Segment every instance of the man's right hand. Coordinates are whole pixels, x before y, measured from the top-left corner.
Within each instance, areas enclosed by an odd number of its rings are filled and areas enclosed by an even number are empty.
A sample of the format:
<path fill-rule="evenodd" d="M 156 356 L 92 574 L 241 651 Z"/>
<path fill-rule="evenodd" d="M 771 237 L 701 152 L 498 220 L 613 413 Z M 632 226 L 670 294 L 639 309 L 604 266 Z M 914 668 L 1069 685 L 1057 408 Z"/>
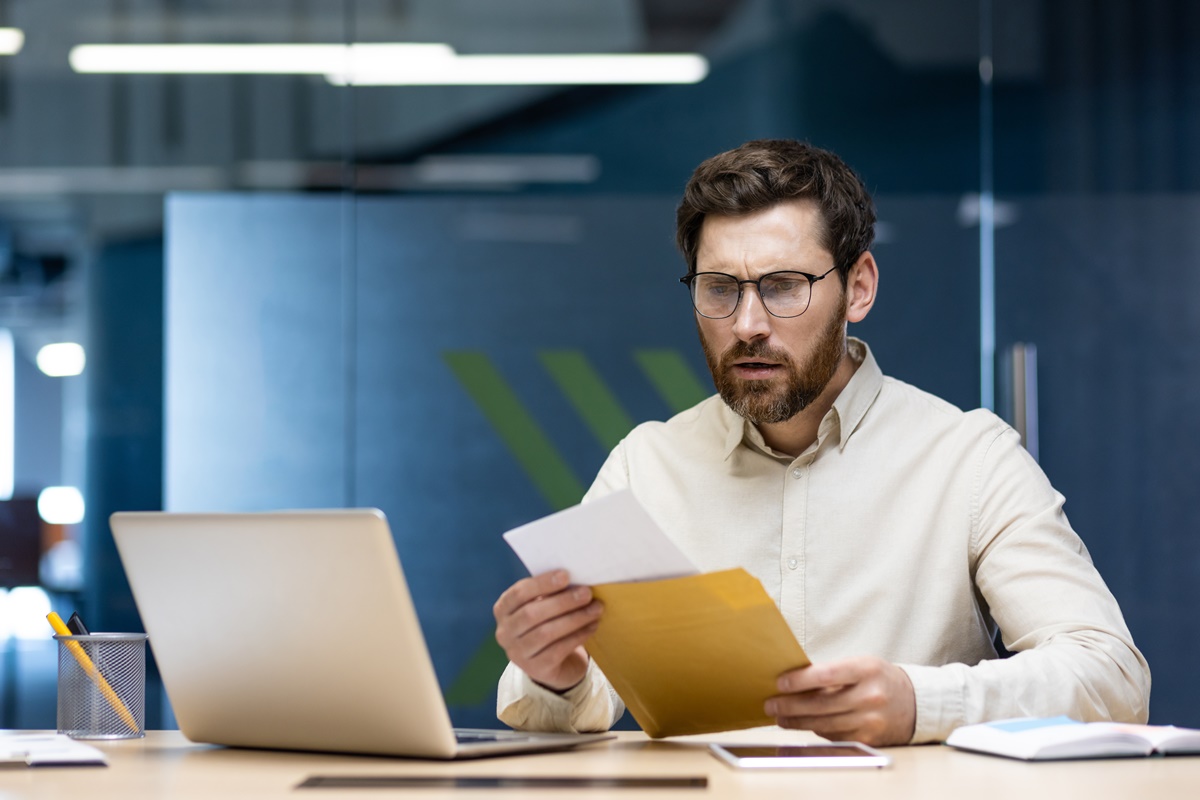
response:
<path fill-rule="evenodd" d="M 497 625 L 496 638 L 510 660 L 536 682 L 555 691 L 563 692 L 578 684 L 585 676 L 590 658 L 582 645 L 597 629 L 603 606 L 592 598 L 591 590 L 585 586 L 571 586 L 566 571 L 556 570 L 518 581 L 500 596 L 493 609 Z"/>

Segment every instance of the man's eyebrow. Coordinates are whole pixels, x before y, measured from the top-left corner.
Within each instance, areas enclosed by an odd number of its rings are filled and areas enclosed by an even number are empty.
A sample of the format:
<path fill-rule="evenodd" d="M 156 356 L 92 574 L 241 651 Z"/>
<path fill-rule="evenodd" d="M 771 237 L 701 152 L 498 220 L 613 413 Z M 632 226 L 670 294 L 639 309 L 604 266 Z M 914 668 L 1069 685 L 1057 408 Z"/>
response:
<path fill-rule="evenodd" d="M 776 262 L 749 273 L 756 275 L 763 275 L 781 271 L 798 272 L 809 274 L 819 274 L 825 269 L 818 269 L 814 272 L 815 267 L 793 262 Z M 698 260 L 695 272 L 722 272 L 726 274 L 735 274 L 736 269 L 745 265 L 730 265 L 723 263 L 707 264 L 702 267 Z"/>

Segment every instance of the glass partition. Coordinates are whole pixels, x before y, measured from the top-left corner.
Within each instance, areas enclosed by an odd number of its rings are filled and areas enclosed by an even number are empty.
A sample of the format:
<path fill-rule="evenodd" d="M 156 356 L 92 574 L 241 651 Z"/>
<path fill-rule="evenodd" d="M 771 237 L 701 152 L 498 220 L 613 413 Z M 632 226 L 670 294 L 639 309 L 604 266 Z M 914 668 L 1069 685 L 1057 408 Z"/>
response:
<path fill-rule="evenodd" d="M 1196 654 L 1200 567 L 1193 533 L 1200 524 L 1191 489 L 1191 450 L 1198 433 L 1193 412 L 1200 397 L 1200 362 L 1197 358 L 1196 265 L 1200 251 L 1195 222 L 1200 206 L 1200 50 L 1200 9 L 1188 2 L 995 4 L 996 56 L 996 340 L 1002 355 L 1000 383 L 1022 390 L 1004 400 L 1012 407 L 1026 407 L 1034 447 L 1047 474 L 1067 499 L 1066 510 L 1118 600 L 1153 673 L 1152 721 L 1188 725 L 1200 724 L 1200 703 L 1189 665 Z M 1013 381 L 1013 353 L 1017 353 L 1017 379 Z"/>
<path fill-rule="evenodd" d="M 404 521 L 399 550 L 421 566 L 414 588 L 456 722 L 486 724 L 499 660 L 490 639 L 490 594 L 521 571 L 498 543 L 499 532 L 576 500 L 620 430 L 711 389 L 676 280 L 683 267 L 671 248 L 673 200 L 698 161 L 753 137 L 802 137 L 843 154 L 877 195 L 881 295 L 869 318 L 851 332 L 869 341 L 884 371 L 964 406 L 992 405 L 1023 425 L 1156 671 L 1156 719 L 1200 725 L 1186 678 L 1196 580 L 1185 479 L 1196 366 L 1189 354 L 1193 201 L 1200 175 L 1198 13 L 1187 0 L 1146 3 L 834 0 L 605 0 L 583 4 L 546 0 L 221 0 L 0 0 L 0 61 L 0 329 L 11 331 L 12 381 L 0 356 L 0 409 L 11 394 L 14 500 L 25 501 L 49 487 L 74 487 L 85 509 L 24 531 L 38 549 L 40 596 L 63 611 L 78 606 L 97 629 L 140 625 L 105 522 L 114 509 L 375 504 Z M 0 727 L 49 727 L 53 716 L 52 647 L 2 630 Z M 607 260 L 636 287 L 620 313 L 578 312 L 586 268 L 603 271 Z M 521 449 L 493 405 L 507 390 L 545 441 L 536 454 Z M 479 472 L 503 473 L 504 502 L 470 504 L 443 491 L 447 481 L 469 488 Z M 37 366 L 43 346 L 80 343 L 83 372 L 53 376 Z M 619 413 L 597 429 L 577 400 L 583 386 L 604 388 Z M 239 418 L 247 397 L 270 398 L 277 413 L 256 423 Z M 429 423 L 415 438 L 392 418 L 398 412 Z M 511 290 L 535 305 L 478 305 Z M 11 589 L 0 604 L 38 603 Z M 212 447 L 237 433 L 243 449 Z M 617 57 L 580 64 L 579 53 Z"/>

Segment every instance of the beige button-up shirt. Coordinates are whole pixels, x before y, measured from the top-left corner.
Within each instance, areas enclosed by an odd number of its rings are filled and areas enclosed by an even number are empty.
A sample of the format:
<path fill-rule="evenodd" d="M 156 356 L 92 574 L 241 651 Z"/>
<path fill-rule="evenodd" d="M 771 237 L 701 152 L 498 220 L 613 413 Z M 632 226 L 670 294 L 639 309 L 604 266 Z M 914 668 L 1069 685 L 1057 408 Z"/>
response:
<path fill-rule="evenodd" d="M 628 487 L 667 534 L 705 572 L 742 566 L 760 580 L 813 661 L 859 655 L 875 655 L 901 665 L 913 683 L 918 711 L 913 742 L 941 740 L 959 725 L 1009 717 L 1066 714 L 1081 720 L 1146 721 L 1151 676 L 1116 603 L 1063 512 L 1063 501 L 1009 426 L 987 410 L 964 412 L 938 398 L 882 374 L 865 343 L 851 339 L 851 357 L 861 365 L 820 424 L 817 441 L 797 458 L 770 450 L 757 430 L 715 396 L 665 422 L 642 423 L 612 451 L 584 501 Z M 541 688 L 510 663 L 499 685 L 499 718 L 516 729 L 603 730 L 620 717 L 624 707 L 594 663 L 583 683 L 561 696 Z M 1012 657 L 998 660 L 993 641 L 997 625 Z"/>

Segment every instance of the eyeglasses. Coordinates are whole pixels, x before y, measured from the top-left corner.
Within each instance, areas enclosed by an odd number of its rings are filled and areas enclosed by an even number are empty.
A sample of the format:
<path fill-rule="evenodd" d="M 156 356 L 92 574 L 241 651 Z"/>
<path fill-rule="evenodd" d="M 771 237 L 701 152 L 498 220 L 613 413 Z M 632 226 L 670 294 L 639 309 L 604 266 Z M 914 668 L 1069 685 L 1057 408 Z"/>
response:
<path fill-rule="evenodd" d="M 732 315 L 740 302 L 745 284 L 751 284 L 755 286 L 766 310 L 772 315 L 779 318 L 793 318 L 802 315 L 808 308 L 811 298 L 813 284 L 827 276 L 836 269 L 836 265 L 823 274 L 817 275 L 796 271 L 778 271 L 765 274 L 756 279 L 739 280 L 734 276 L 718 272 L 702 272 L 689 274 L 678 280 L 688 286 L 695 309 L 702 316 L 712 319 L 723 319 Z"/>

